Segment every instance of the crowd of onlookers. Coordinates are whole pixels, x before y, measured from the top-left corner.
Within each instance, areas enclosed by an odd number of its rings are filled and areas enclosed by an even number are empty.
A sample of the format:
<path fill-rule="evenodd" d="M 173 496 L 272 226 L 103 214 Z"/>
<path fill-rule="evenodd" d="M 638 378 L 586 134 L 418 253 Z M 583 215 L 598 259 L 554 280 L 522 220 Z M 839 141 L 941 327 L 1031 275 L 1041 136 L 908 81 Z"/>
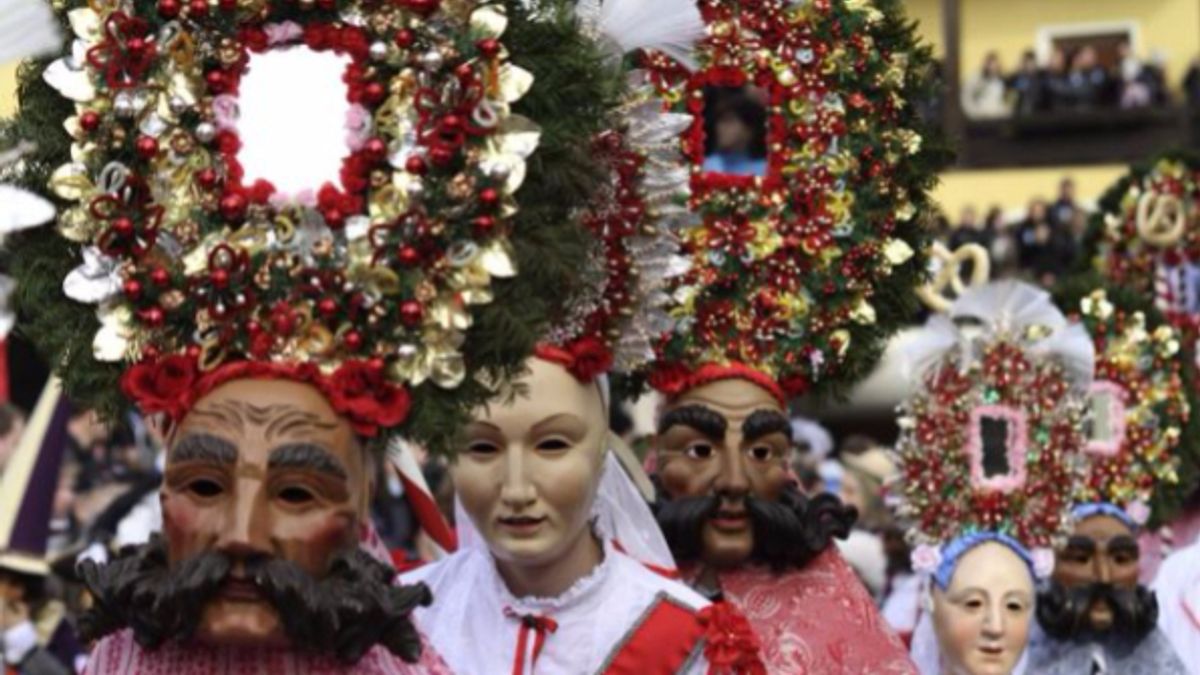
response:
<path fill-rule="evenodd" d="M 997 52 L 989 52 L 979 70 L 966 78 L 960 97 L 964 112 L 970 119 L 994 119 L 1048 112 L 1164 107 L 1171 101 L 1164 56 L 1158 51 L 1145 60 L 1136 55 L 1128 42 L 1118 44 L 1116 63 L 1108 68 L 1101 64 L 1097 49 L 1089 44 L 1070 51 L 1055 47 L 1046 63 L 1040 63 L 1032 50 L 1026 51 L 1014 69 L 1007 71 Z M 1200 72 L 1188 72 L 1189 80 L 1200 78 Z M 1185 80 L 1185 90 L 1200 87 L 1200 80 L 1189 88 Z"/>
<path fill-rule="evenodd" d="M 1086 230 L 1089 213 L 1077 201 L 1074 181 L 1067 177 L 1060 181 L 1057 197 L 1052 202 L 1040 196 L 1031 199 L 1022 214 L 1006 213 L 1000 206 L 993 206 L 982 212 L 974 206 L 965 206 L 955 222 L 940 216 L 935 237 L 952 250 L 967 244 L 979 244 L 988 251 L 991 262 L 991 278 L 1022 278 L 1047 287 L 1075 267 L 1080 253 L 1080 243 Z"/>

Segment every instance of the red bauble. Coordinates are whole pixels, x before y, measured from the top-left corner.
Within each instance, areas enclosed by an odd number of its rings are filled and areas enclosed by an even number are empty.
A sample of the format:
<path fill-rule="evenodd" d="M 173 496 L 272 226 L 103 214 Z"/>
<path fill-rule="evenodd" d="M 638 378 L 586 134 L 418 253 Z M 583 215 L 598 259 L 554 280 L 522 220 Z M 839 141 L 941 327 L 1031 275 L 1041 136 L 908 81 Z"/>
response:
<path fill-rule="evenodd" d="M 205 168 L 195 173 L 197 183 L 202 187 L 206 189 L 210 189 L 217 183 L 217 174 L 215 170 L 211 168 Z"/>
<path fill-rule="evenodd" d="M 222 10 L 227 12 L 231 12 L 236 10 L 237 6 L 237 0 L 219 0 L 218 6 Z"/>
<path fill-rule="evenodd" d="M 225 74 L 219 70 L 212 70 L 205 74 L 205 80 L 210 90 L 216 93 L 222 93 L 225 91 L 226 79 Z"/>
<path fill-rule="evenodd" d="M 479 198 L 481 203 L 485 206 L 490 208 L 495 206 L 499 202 L 500 196 L 499 192 L 493 188 L 486 188 L 480 192 Z"/>
<path fill-rule="evenodd" d="M 208 4 L 206 0 L 190 0 L 188 7 L 191 18 L 196 19 L 206 17 L 208 13 Z"/>
<path fill-rule="evenodd" d="M 338 304 L 333 298 L 323 298 L 318 303 L 317 308 L 320 314 L 326 317 L 329 317 L 335 314 L 338 310 Z"/>
<path fill-rule="evenodd" d="M 159 145 L 155 138 L 147 136 L 140 136 L 136 142 L 136 151 L 138 155 L 144 159 L 151 159 L 158 153 Z"/>
<path fill-rule="evenodd" d="M 405 163 L 405 168 L 407 172 L 416 175 L 421 175 L 425 174 L 427 170 L 427 166 L 423 158 L 414 154 L 408 158 Z"/>
<path fill-rule="evenodd" d="M 218 289 L 223 289 L 227 287 L 229 282 L 229 275 L 227 270 L 223 268 L 218 268 L 211 271 L 210 276 L 210 280 L 214 287 Z"/>
<path fill-rule="evenodd" d="M 227 220 L 232 221 L 240 219 L 245 214 L 247 207 L 247 200 L 243 195 L 236 193 L 232 193 L 223 197 L 220 202 L 220 210 L 223 217 Z"/>
<path fill-rule="evenodd" d="M 441 122 L 443 129 L 450 132 L 456 132 L 461 130 L 463 126 L 463 121 L 460 116 L 453 114 L 449 114 L 444 117 Z"/>
<path fill-rule="evenodd" d="M 101 119 L 99 114 L 94 111 L 89 110 L 81 114 L 79 118 L 79 122 L 82 129 L 87 132 L 93 132 L 99 127 Z"/>
<path fill-rule="evenodd" d="M 404 245 L 399 249 L 397 256 L 400 263 L 408 267 L 416 266 L 419 263 L 421 258 L 420 254 L 415 247 L 408 245 Z"/>
<path fill-rule="evenodd" d="M 399 309 L 400 319 L 407 327 L 414 327 L 420 324 L 422 320 L 424 311 L 422 305 L 418 302 L 414 300 L 409 300 L 402 303 Z"/>
<path fill-rule="evenodd" d="M 128 238 L 134 234 L 135 225 L 130 218 L 122 216 L 115 219 L 112 224 L 112 229 L 119 237 Z"/>
<path fill-rule="evenodd" d="M 453 161 L 455 154 L 451 148 L 439 145 L 430 150 L 429 156 L 432 162 L 439 167 L 443 167 L 448 165 Z"/>
<path fill-rule="evenodd" d="M 357 351 L 362 347 L 363 341 L 361 334 L 356 331 L 349 331 L 342 337 L 343 344 L 349 351 Z"/>
<path fill-rule="evenodd" d="M 128 279 L 123 284 L 123 291 L 126 296 L 132 299 L 136 299 L 141 296 L 142 290 L 142 286 L 141 282 L 135 279 Z"/>
<path fill-rule="evenodd" d="M 363 88 L 363 97 L 366 102 L 373 105 L 381 102 L 384 98 L 386 94 L 386 89 L 381 83 L 372 81 Z"/>
<path fill-rule="evenodd" d="M 412 45 L 414 41 L 414 32 L 408 29 L 402 29 L 397 31 L 394 38 L 394 42 L 399 48 L 406 49 Z"/>
<path fill-rule="evenodd" d="M 131 56 L 138 56 L 144 53 L 147 47 L 146 41 L 140 37 L 133 37 L 126 40 L 125 47 Z"/>
<path fill-rule="evenodd" d="M 494 230 L 496 221 L 494 217 L 486 215 L 475 218 L 472 222 L 473 226 L 477 234 L 482 235 L 488 235 Z"/>
<path fill-rule="evenodd" d="M 366 141 L 363 147 L 364 152 L 371 161 L 378 162 L 386 158 L 387 150 L 387 144 L 382 138 L 374 137 Z"/>
<path fill-rule="evenodd" d="M 182 9 L 179 0 L 159 0 L 158 7 L 158 12 L 161 17 L 167 19 L 172 19 L 177 17 Z"/>
<path fill-rule="evenodd" d="M 152 307 L 137 313 L 142 322 L 152 327 L 158 327 L 162 325 L 164 321 L 164 314 L 161 308 L 157 307 Z"/>
<path fill-rule="evenodd" d="M 153 284 L 161 287 L 170 284 L 170 275 L 166 269 L 158 267 L 151 271 L 150 278 Z"/>
<path fill-rule="evenodd" d="M 493 58 L 500 52 L 500 42 L 494 38 L 487 38 L 477 42 L 477 47 L 482 55 L 488 58 Z"/>
<path fill-rule="evenodd" d="M 330 228 L 339 229 L 344 226 L 345 216 L 342 211 L 336 208 L 331 208 L 324 211 L 323 214 L 327 224 Z"/>

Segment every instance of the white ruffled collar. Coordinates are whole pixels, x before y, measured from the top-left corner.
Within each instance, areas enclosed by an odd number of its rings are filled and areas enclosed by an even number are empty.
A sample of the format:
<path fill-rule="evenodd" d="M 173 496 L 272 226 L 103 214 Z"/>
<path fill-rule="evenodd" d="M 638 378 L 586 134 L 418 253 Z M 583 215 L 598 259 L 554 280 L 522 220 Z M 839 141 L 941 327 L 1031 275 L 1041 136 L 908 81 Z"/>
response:
<path fill-rule="evenodd" d="M 603 559 L 587 574 L 577 580 L 561 594 L 552 597 L 530 596 L 518 597 L 511 593 L 498 570 L 493 557 L 487 552 L 489 577 L 502 608 L 509 608 L 517 614 L 536 614 L 552 616 L 581 604 L 600 593 L 616 564 L 616 556 L 620 554 L 606 540 L 603 544 Z"/>

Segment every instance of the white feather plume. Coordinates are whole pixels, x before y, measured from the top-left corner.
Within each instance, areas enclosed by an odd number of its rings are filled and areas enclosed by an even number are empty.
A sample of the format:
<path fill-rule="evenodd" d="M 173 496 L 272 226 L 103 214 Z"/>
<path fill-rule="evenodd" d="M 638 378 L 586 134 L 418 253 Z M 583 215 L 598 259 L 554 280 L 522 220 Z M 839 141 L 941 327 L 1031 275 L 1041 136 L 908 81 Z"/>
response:
<path fill-rule="evenodd" d="M 0 64 L 29 57 L 44 55 L 58 50 L 61 46 L 62 40 L 57 24 L 49 6 L 41 0 L 0 0 Z"/>
<path fill-rule="evenodd" d="M 583 23 L 617 46 L 622 54 L 639 49 L 651 49 L 662 51 L 690 69 L 694 69 L 696 64 L 693 55 L 695 42 L 705 35 L 705 26 L 695 0 L 580 0 L 576 7 L 576 15 Z"/>

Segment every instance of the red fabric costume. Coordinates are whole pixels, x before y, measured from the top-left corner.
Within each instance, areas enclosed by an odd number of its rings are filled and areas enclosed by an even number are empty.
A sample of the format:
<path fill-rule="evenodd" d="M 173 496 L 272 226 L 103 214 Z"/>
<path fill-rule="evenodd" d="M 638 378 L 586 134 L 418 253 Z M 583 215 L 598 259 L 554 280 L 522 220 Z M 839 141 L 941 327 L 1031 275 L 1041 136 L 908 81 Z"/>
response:
<path fill-rule="evenodd" d="M 753 626 L 761 645 L 761 655 L 769 673 L 786 673 L 792 675 L 884 675 L 917 673 L 904 646 L 879 615 L 874 603 L 853 572 L 834 548 L 830 547 L 802 569 L 775 573 L 763 566 L 747 566 L 718 575 L 725 600 L 735 606 Z"/>

